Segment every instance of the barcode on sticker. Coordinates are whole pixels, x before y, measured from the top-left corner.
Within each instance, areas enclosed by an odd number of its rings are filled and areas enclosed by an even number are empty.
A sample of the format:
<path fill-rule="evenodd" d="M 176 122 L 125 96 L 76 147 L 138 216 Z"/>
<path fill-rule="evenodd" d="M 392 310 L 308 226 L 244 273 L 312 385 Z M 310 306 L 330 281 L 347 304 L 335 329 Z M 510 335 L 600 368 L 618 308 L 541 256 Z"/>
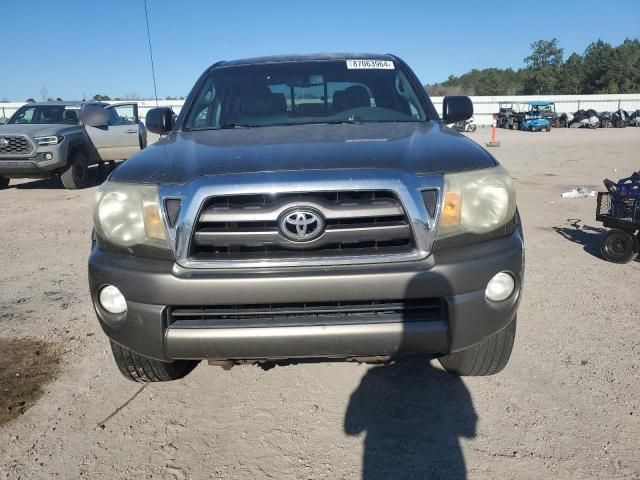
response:
<path fill-rule="evenodd" d="M 348 69 L 395 69 L 393 61 L 383 60 L 377 60 L 357 59 L 352 60 L 346 60 L 346 64 Z"/>

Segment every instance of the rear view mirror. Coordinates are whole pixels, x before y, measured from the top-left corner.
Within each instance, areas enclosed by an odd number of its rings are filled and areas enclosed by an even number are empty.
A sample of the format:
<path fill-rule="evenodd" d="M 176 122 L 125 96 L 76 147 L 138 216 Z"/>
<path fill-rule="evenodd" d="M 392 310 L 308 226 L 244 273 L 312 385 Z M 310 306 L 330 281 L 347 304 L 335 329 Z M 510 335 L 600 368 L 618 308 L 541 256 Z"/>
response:
<path fill-rule="evenodd" d="M 173 128 L 175 115 L 170 107 L 157 107 L 159 108 L 154 108 L 148 111 L 145 122 L 146 127 L 150 132 L 162 135 L 170 132 Z"/>
<path fill-rule="evenodd" d="M 473 114 L 473 105 L 469 97 L 465 96 L 446 96 L 443 101 L 443 116 L 442 114 L 443 123 L 450 124 L 469 119 Z"/>
<path fill-rule="evenodd" d="M 103 108 L 98 106 L 88 106 L 80 109 L 80 119 L 82 122 L 84 124 L 91 127 L 106 127 L 109 123 L 109 119 L 107 111 Z"/>

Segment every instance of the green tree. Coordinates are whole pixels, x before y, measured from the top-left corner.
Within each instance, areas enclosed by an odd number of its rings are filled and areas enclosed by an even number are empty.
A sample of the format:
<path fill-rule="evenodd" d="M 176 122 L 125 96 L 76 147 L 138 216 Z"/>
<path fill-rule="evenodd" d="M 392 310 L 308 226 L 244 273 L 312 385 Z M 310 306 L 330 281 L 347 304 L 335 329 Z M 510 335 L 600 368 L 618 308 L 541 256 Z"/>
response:
<path fill-rule="evenodd" d="M 564 64 L 559 67 L 556 87 L 553 93 L 564 94 L 578 94 L 582 93 L 584 78 L 584 72 L 583 57 L 576 53 L 572 53 Z"/>
<path fill-rule="evenodd" d="M 594 93 L 617 93 L 615 85 L 609 85 L 610 78 L 608 74 L 608 71 L 613 61 L 614 49 L 610 44 L 601 40 L 597 40 L 589 45 L 586 49 L 584 55 L 584 70 L 583 93 L 591 94 Z"/>
<path fill-rule="evenodd" d="M 524 59 L 526 67 L 517 70 L 509 69 L 488 68 L 481 70 L 474 69 L 460 76 L 450 76 L 446 81 L 426 86 L 431 95 L 448 95 L 455 94 L 478 95 L 547 94 L 635 93 L 640 92 L 640 39 L 626 39 L 621 45 L 613 46 L 599 39 L 589 45 L 582 56 L 574 52 L 563 62 L 564 51 L 559 45 L 557 39 L 535 41 L 531 46 L 531 54 Z"/>
<path fill-rule="evenodd" d="M 590 44 L 585 51 L 584 58 L 584 85 L 585 93 L 622 93 L 637 92 L 640 88 L 640 41 L 627 39 L 616 48 L 607 43 L 599 40 Z"/>
<path fill-rule="evenodd" d="M 559 47 L 558 43 L 558 39 L 555 38 L 549 41 L 545 40 L 539 40 L 531 44 L 531 54 L 524 59 L 528 73 L 525 83 L 525 93 L 538 94 L 552 94 L 558 81 L 558 68 L 563 64 L 563 48 Z"/>
<path fill-rule="evenodd" d="M 98 101 L 111 101 L 111 99 L 110 97 L 106 95 L 96 94 L 95 96 L 94 94 L 93 100 Z"/>

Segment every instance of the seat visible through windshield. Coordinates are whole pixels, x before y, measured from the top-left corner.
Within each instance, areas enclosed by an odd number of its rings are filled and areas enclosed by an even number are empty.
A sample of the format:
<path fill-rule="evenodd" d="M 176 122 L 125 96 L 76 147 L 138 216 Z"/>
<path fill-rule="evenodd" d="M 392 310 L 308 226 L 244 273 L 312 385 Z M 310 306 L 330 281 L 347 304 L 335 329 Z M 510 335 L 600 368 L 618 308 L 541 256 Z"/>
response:
<path fill-rule="evenodd" d="M 349 68 L 347 61 L 328 61 L 288 62 L 215 68 L 202 85 L 190 110 L 185 125 L 185 129 L 210 129 L 243 126 L 289 125 L 315 123 L 405 122 L 426 121 L 426 115 L 418 96 L 404 72 L 394 63 L 389 61 L 386 68 Z"/>

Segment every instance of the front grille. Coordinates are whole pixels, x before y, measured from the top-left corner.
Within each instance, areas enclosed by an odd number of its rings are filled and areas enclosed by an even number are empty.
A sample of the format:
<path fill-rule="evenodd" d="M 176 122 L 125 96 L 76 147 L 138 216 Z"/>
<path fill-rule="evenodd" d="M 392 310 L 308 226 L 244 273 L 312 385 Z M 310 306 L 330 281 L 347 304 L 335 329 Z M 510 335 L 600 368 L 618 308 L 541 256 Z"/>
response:
<path fill-rule="evenodd" d="M 315 192 L 275 194 L 220 196 L 207 199 L 194 228 L 189 257 L 194 260 L 219 260 L 279 258 L 328 257 L 359 255 L 375 255 L 405 253 L 414 249 L 414 243 L 410 223 L 402 206 L 392 191 L 342 191 L 338 192 Z M 298 208 L 307 208 L 319 212 L 326 222 L 324 233 L 310 241 L 299 242 L 288 239 L 279 230 L 278 220 L 283 213 Z"/>
<path fill-rule="evenodd" d="M 169 198 L 165 200 L 165 209 L 169 225 L 171 228 L 175 227 L 181 207 L 181 200 L 174 198 Z"/>
<path fill-rule="evenodd" d="M 438 191 L 433 189 L 428 189 L 430 190 L 426 190 L 420 191 L 427 211 L 429 215 L 432 219 L 435 218 L 438 199 Z"/>
<path fill-rule="evenodd" d="M 33 146 L 26 136 L 18 135 L 11 136 L 1 135 L 0 138 L 0 155 L 23 155 L 31 153 L 33 150 Z"/>
<path fill-rule="evenodd" d="M 237 327 L 316 325 L 367 323 L 403 322 L 437 320 L 444 320 L 446 316 L 446 302 L 440 298 L 426 298 L 422 299 L 378 300 L 306 303 L 205 306 L 192 306 L 172 307 L 168 309 L 169 328 L 226 328 Z"/>

